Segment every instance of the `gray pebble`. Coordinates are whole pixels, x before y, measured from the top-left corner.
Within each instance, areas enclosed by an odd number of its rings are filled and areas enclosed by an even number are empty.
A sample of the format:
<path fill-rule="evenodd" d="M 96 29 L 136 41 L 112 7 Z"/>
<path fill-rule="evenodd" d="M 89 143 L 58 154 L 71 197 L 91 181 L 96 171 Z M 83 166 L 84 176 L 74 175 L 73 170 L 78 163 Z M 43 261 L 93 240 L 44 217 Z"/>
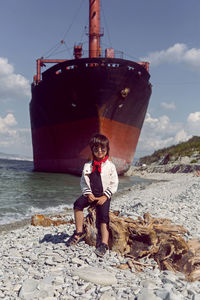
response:
<path fill-rule="evenodd" d="M 101 259 L 94 254 L 95 247 L 90 247 L 83 242 L 76 246 L 67 248 L 60 237 L 64 235 L 71 235 L 74 229 L 74 225 L 62 225 L 56 228 L 52 226 L 48 228 L 29 226 L 2 234 L 0 253 L 1 258 L 0 265 L 0 299 L 6 300 L 24 299 L 35 299 L 90 300 L 137 300 L 200 300 L 200 282 L 186 282 L 183 274 L 166 271 L 160 271 L 156 265 L 155 269 L 149 268 L 144 269 L 144 272 L 134 273 L 129 270 L 120 270 L 112 266 L 126 261 L 127 259 L 110 251 Z M 118 209 L 122 215 L 141 216 L 148 210 L 152 216 L 169 218 L 177 222 L 187 228 L 189 232 L 185 237 L 189 238 L 200 236 L 200 228 L 198 218 L 199 214 L 200 184 L 199 178 L 193 177 L 188 174 L 183 175 L 179 174 L 172 181 L 157 182 L 142 188 L 137 188 L 122 197 L 115 197 L 111 203 L 111 209 Z M 153 261 L 144 261 L 144 263 L 157 264 Z M 163 175 L 164 180 L 169 175 Z M 46 236 L 46 241 L 42 242 Z"/>

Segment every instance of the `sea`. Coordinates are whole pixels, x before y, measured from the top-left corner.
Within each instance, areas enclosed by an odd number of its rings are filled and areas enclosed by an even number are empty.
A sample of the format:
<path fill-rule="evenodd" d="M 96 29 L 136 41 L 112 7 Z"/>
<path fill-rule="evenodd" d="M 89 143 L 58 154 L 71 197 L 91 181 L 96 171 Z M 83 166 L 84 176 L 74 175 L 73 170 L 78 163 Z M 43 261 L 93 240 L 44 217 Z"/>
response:
<path fill-rule="evenodd" d="M 74 201 L 81 195 L 80 184 L 80 177 L 67 174 L 55 173 L 33 172 L 33 162 L 31 161 L 11 159 L 0 159 L 0 225 L 10 224 L 18 221 L 22 221 L 28 219 L 35 214 L 52 214 L 61 212 L 67 209 L 72 209 Z M 118 194 L 129 189 L 133 186 L 137 184 L 147 183 L 149 181 L 133 176 L 130 177 L 126 176 L 119 176 L 119 185 Z"/>

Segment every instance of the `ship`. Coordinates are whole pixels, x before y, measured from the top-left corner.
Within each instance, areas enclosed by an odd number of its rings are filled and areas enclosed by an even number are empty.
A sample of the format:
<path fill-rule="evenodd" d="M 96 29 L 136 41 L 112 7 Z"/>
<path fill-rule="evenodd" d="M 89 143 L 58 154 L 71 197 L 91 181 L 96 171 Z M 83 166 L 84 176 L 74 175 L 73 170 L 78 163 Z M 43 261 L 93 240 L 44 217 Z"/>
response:
<path fill-rule="evenodd" d="M 101 49 L 101 38 L 104 32 L 100 26 L 100 0 L 89 0 L 89 27 L 88 31 L 89 49 L 89 57 L 83 57 L 83 48 L 81 44 L 74 45 L 74 59 L 49 59 L 41 58 L 36 60 L 37 71 L 32 84 L 32 98 L 30 102 L 30 114 L 32 138 L 34 171 L 65 173 L 80 175 L 85 162 L 91 159 L 91 152 L 88 145 L 92 136 L 97 133 L 107 136 L 110 142 L 110 158 L 114 163 L 119 175 L 124 174 L 133 163 L 134 156 L 148 106 L 152 90 L 150 81 L 149 62 L 137 62 L 117 57 L 113 48 Z M 49 63 L 54 64 L 41 73 L 42 67 Z"/>

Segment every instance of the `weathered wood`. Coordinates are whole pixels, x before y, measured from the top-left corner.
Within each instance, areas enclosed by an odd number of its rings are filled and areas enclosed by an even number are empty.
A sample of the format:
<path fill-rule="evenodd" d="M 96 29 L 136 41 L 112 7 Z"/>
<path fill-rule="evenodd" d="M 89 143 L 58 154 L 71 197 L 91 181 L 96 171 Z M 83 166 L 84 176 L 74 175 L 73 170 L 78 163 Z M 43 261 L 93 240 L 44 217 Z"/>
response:
<path fill-rule="evenodd" d="M 176 272 L 180 272 L 184 273 L 187 280 L 192 281 L 200 280 L 200 242 L 197 238 L 186 242 L 182 236 L 188 231 L 182 226 L 172 224 L 171 220 L 163 218 L 154 218 L 149 213 L 145 213 L 143 217 L 139 217 L 135 220 L 127 217 L 119 216 L 119 212 L 109 212 L 110 219 L 109 228 L 110 232 L 109 241 L 109 249 L 130 258 L 127 263 L 116 266 L 121 269 L 124 269 L 128 268 L 133 269 L 137 272 L 142 271 L 146 264 L 139 262 L 139 259 L 144 257 L 153 258 L 157 263 L 161 270 L 170 270 Z M 85 241 L 88 245 L 95 246 L 101 241 L 100 231 L 96 217 L 96 212 L 95 208 L 88 208 L 88 214 L 84 219 L 84 229 L 86 233 Z M 73 220 L 67 221 L 63 220 L 63 216 L 57 216 L 52 219 L 43 215 L 36 215 L 32 217 L 31 224 L 35 226 L 57 226 L 61 224 L 74 223 Z"/>
<path fill-rule="evenodd" d="M 54 220 L 49 217 L 42 215 L 37 214 L 33 216 L 32 215 L 31 221 L 31 225 L 36 226 L 40 226 L 47 227 L 52 225 L 54 226 L 58 226 L 62 224 L 72 224 L 75 222 L 72 220 L 67 221 L 63 220 L 63 216 L 60 215 L 54 216 Z"/>
<path fill-rule="evenodd" d="M 183 272 L 189 281 L 200 280 L 200 241 L 196 239 L 188 242 L 184 240 L 183 235 L 188 231 L 182 226 L 172 224 L 171 220 L 163 218 L 154 218 L 148 213 L 144 214 L 143 218 L 139 217 L 136 221 L 131 218 L 120 217 L 114 212 L 109 212 L 110 220 L 109 227 L 110 233 L 109 244 L 109 248 L 124 256 L 132 257 L 132 260 L 128 260 L 127 265 L 123 264 L 117 267 L 122 269 L 127 268 L 133 268 L 137 271 L 141 271 L 146 264 L 136 263 L 140 258 L 145 257 L 153 258 L 157 263 L 161 270 L 167 270 Z M 85 241 L 90 245 L 96 245 L 100 239 L 100 235 L 96 218 L 96 212 L 94 208 L 88 208 L 88 214 L 84 220 L 84 229 L 86 233 Z"/>

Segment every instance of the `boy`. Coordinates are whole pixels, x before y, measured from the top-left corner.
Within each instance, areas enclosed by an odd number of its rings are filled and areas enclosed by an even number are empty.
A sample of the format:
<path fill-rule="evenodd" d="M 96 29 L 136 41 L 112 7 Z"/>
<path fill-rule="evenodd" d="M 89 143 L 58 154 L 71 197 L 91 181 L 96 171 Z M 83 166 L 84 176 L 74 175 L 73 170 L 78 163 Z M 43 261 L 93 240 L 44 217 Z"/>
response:
<path fill-rule="evenodd" d="M 118 177 L 115 166 L 108 158 L 109 156 L 109 141 L 106 136 L 100 134 L 96 134 L 90 141 L 90 146 L 93 157 L 93 160 L 85 164 L 83 170 L 81 179 L 81 183 L 82 196 L 77 199 L 74 204 L 74 213 L 76 226 L 76 230 L 66 243 L 68 247 L 69 246 L 77 244 L 84 236 L 83 227 L 83 221 L 84 217 L 83 213 L 83 209 L 91 204 L 96 205 L 96 211 L 99 223 L 100 223 L 101 237 L 101 242 L 100 246 L 96 249 L 95 253 L 99 256 L 103 256 L 108 249 L 109 232 L 108 228 L 109 222 L 109 212 L 111 196 L 117 191 L 118 183 Z"/>

